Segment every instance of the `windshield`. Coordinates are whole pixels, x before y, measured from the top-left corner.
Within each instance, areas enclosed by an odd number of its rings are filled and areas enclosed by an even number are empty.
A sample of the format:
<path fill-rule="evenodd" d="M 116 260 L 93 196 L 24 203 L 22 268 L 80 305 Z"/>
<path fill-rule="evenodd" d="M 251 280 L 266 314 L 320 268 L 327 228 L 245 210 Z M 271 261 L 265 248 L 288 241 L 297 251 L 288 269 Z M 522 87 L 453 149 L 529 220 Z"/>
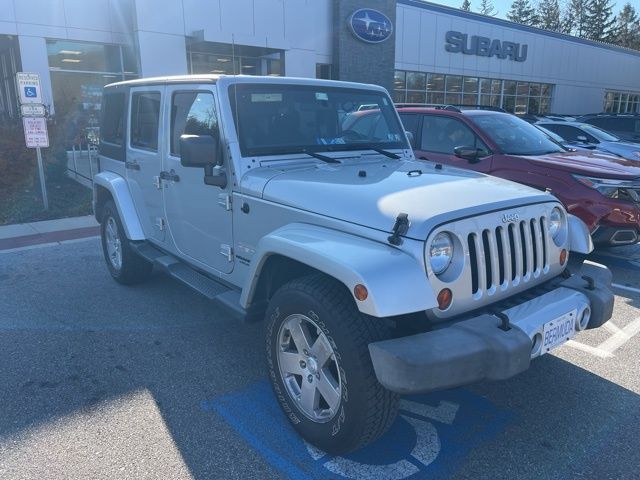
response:
<path fill-rule="evenodd" d="M 620 141 L 620 138 L 601 129 L 597 127 L 587 124 L 580 124 L 581 129 L 588 133 L 600 141 L 608 141 L 613 142 Z"/>
<path fill-rule="evenodd" d="M 544 127 L 540 125 L 533 125 L 537 128 L 550 137 L 556 142 L 561 144 L 565 141 L 564 140 L 561 136 Z"/>
<path fill-rule="evenodd" d="M 500 147 L 502 153 L 516 155 L 537 155 L 567 151 L 555 142 L 546 134 L 539 129 L 525 121 L 513 115 L 503 114 L 493 114 L 491 115 L 478 115 L 473 117 L 477 125 L 484 130 L 487 135 Z"/>
<path fill-rule="evenodd" d="M 376 91 L 319 86 L 309 86 L 274 84 L 239 84 L 230 87 L 229 93 L 242 156 L 250 156 L 310 152 L 337 151 L 376 148 L 383 149 L 408 148 L 406 137 L 388 95 Z"/>

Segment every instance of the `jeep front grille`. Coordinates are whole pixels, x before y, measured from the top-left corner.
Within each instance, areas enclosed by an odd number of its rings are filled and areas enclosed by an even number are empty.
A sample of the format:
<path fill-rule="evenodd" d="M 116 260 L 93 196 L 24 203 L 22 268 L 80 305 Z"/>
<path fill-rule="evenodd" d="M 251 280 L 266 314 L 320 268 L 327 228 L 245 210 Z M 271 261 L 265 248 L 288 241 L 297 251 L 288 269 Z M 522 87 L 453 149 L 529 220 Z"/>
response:
<path fill-rule="evenodd" d="M 491 295 L 499 287 L 517 286 L 521 281 L 527 281 L 532 277 L 537 278 L 549 264 L 547 240 L 547 221 L 545 215 L 524 220 L 516 221 L 492 228 L 468 234 L 467 239 L 471 272 L 471 289 L 474 296 L 487 294 Z"/>

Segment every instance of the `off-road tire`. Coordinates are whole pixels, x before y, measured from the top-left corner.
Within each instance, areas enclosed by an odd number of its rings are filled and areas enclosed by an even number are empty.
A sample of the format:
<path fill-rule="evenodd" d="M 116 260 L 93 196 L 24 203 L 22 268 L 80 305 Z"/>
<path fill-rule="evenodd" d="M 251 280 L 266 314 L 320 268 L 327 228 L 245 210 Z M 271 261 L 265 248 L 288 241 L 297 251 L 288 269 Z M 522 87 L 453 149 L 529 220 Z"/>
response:
<path fill-rule="evenodd" d="M 125 285 L 130 285 L 144 282 L 150 277 L 153 268 L 152 264 L 135 253 L 130 246 L 130 242 L 127 238 L 116 208 L 114 202 L 110 200 L 105 203 L 103 209 L 103 213 L 101 221 L 101 241 L 104 257 L 109 271 L 112 277 L 118 282 Z M 121 265 L 118 269 L 110 259 L 107 246 L 107 229 L 111 219 L 113 219 L 112 227 L 114 224 L 120 241 L 121 257 Z"/>
<path fill-rule="evenodd" d="M 391 337 L 389 329 L 383 320 L 365 316 L 358 311 L 353 298 L 342 284 L 323 274 L 317 274 L 290 281 L 280 288 L 271 299 L 266 312 L 266 350 L 268 374 L 278 402 L 293 426 L 302 437 L 325 452 L 333 454 L 344 454 L 362 447 L 376 440 L 387 431 L 397 416 L 399 396 L 381 386 L 375 375 L 368 348 L 369 343 Z M 342 390 L 337 414 L 328 422 L 319 424 L 306 416 L 288 390 L 281 375 L 278 360 L 280 327 L 288 317 L 301 314 L 314 319 L 332 346 L 342 379 Z"/>

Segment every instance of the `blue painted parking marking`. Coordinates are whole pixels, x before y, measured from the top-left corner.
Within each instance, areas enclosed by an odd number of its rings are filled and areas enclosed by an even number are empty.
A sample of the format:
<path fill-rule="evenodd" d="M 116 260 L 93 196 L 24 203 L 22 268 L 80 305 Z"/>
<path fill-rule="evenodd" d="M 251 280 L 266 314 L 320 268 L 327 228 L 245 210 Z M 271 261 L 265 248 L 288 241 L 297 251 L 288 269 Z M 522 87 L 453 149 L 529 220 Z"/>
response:
<path fill-rule="evenodd" d="M 292 479 L 352 479 L 359 480 L 378 478 L 401 480 L 406 479 L 417 480 L 449 477 L 473 448 L 497 435 L 512 421 L 512 412 L 496 406 L 486 399 L 463 389 L 403 397 L 398 418 L 387 434 L 374 443 L 356 452 L 343 457 L 329 455 L 304 442 L 290 426 L 276 401 L 268 381 L 263 381 L 236 392 L 202 403 L 203 410 L 216 412 L 274 467 Z"/>

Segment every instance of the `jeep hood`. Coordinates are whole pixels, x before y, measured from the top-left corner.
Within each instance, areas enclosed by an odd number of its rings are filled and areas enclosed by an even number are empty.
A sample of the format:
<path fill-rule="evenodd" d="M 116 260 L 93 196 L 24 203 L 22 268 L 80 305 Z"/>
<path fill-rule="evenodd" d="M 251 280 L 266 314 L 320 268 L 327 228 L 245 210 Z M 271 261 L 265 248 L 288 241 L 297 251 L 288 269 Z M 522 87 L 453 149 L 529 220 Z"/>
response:
<path fill-rule="evenodd" d="M 263 184 L 262 197 L 267 200 L 310 212 L 391 233 L 397 214 L 407 213 L 411 226 L 406 236 L 415 239 L 425 239 L 432 228 L 442 223 L 466 216 L 535 203 L 556 200 L 551 195 L 519 184 L 471 171 L 445 166 L 437 169 L 435 163 L 413 161 L 391 160 L 370 163 L 318 164 L 292 169 L 271 167 L 257 169 L 247 175 L 256 175 L 253 181 L 245 176 L 242 181 L 255 185 L 258 178 L 269 177 Z M 275 170 L 266 176 L 264 170 Z"/>

